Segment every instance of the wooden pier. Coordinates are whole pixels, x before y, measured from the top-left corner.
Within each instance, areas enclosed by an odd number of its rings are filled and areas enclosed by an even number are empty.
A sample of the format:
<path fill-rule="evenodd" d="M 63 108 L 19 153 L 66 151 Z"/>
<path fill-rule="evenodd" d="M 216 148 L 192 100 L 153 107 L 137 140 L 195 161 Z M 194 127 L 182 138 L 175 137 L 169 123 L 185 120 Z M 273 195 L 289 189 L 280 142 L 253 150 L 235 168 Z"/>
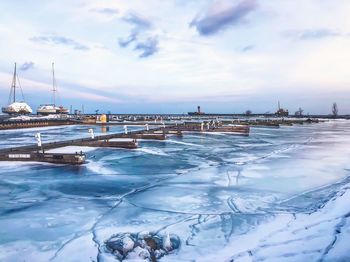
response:
<path fill-rule="evenodd" d="M 185 132 L 222 132 L 235 134 L 240 135 L 249 135 L 250 130 L 250 126 L 248 125 L 242 125 L 232 124 L 224 125 L 222 121 L 205 121 L 203 122 L 185 122 L 182 124 L 174 126 L 169 127 L 165 127 L 164 130 L 170 132 L 176 132 L 176 131 L 180 133 Z"/>
<path fill-rule="evenodd" d="M 222 120 L 222 123 L 227 125 L 228 124 L 245 125 L 253 127 L 263 127 L 274 128 L 278 128 L 281 126 L 292 126 L 296 124 L 300 125 L 305 124 L 319 123 L 319 119 L 310 119 L 310 118 L 305 120 L 299 119 L 266 119 L 246 120 Z"/>
<path fill-rule="evenodd" d="M 134 149 L 138 147 L 138 144 L 136 140 L 135 139 L 131 141 L 114 141 L 108 140 L 90 141 L 85 141 L 78 144 L 79 146 L 98 147 L 102 147 L 119 148 L 130 149 Z"/>
<path fill-rule="evenodd" d="M 37 145 L 32 145 L 10 148 L 0 149 L 0 161 L 25 161 L 48 162 L 58 164 L 71 164 L 76 165 L 83 164 L 86 158 L 84 152 L 76 152 L 75 154 L 59 153 L 50 153 L 45 151 L 52 149 L 70 146 L 106 147 L 115 148 L 134 149 L 138 147 L 137 139 L 165 140 L 167 131 L 163 130 L 161 134 L 153 133 L 161 128 L 157 128 L 153 130 L 147 130 L 133 131 L 126 133 L 120 133 L 98 136 L 93 137 L 95 138 L 88 138 L 68 140 L 56 142 L 43 143 L 40 147 Z M 177 130 L 176 134 L 180 134 Z M 126 138 L 130 140 L 122 140 Z"/>
<path fill-rule="evenodd" d="M 57 164 L 64 164 L 79 165 L 84 163 L 86 157 L 84 153 L 82 152 L 73 154 L 59 153 L 53 153 L 31 152 L 14 152 L 12 153 L 4 154 L 0 154 L 0 161 L 16 161 L 45 162 Z"/>
<path fill-rule="evenodd" d="M 164 140 L 170 135 L 182 136 L 186 132 L 198 132 L 202 133 L 219 132 L 223 132 L 235 135 L 243 135 L 248 136 L 250 132 L 250 126 L 278 127 L 283 124 L 288 125 L 310 123 L 316 123 L 316 121 L 294 120 L 264 121 L 246 122 L 233 120 L 227 121 L 220 121 L 212 120 L 204 122 L 187 122 L 180 124 L 166 125 L 163 123 L 161 127 L 155 127 L 151 129 L 145 126 L 146 129 L 142 130 L 119 133 L 97 136 L 86 138 L 44 143 L 39 147 L 36 145 L 32 145 L 10 148 L 0 149 L 0 161 L 31 161 L 78 165 L 84 163 L 86 157 L 83 152 L 77 152 L 72 154 L 60 153 L 62 154 L 45 152 L 51 149 L 72 146 L 104 147 L 117 148 L 134 149 L 138 147 L 138 139 Z"/>

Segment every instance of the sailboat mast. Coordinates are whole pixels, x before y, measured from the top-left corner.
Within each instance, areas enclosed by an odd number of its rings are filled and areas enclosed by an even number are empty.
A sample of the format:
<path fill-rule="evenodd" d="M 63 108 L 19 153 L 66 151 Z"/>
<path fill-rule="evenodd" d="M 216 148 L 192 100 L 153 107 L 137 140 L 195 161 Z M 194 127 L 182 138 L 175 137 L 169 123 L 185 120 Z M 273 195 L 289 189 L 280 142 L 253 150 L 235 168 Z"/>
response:
<path fill-rule="evenodd" d="M 16 72 L 16 62 L 15 64 L 14 73 L 13 77 L 12 86 L 11 88 L 13 89 L 13 102 L 16 102 L 16 77 L 17 79 Z"/>
<path fill-rule="evenodd" d="M 52 85 L 53 83 L 53 90 L 52 88 L 53 94 L 53 103 L 55 108 L 56 104 L 56 90 L 57 92 L 56 87 L 56 83 L 54 69 L 54 63 L 52 63 L 52 74 L 53 80 L 51 81 L 53 81 Z"/>

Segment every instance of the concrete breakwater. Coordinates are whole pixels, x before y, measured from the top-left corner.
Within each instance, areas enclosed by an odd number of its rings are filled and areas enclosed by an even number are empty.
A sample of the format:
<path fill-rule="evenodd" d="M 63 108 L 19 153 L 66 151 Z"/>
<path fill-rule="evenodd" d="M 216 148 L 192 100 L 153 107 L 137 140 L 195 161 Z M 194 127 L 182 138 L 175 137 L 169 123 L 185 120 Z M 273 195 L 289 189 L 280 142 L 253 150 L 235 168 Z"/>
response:
<path fill-rule="evenodd" d="M 189 124 L 193 126 L 197 126 L 204 122 L 206 129 L 208 123 L 212 124 L 215 123 L 219 123 L 224 125 L 231 124 L 240 125 L 257 126 L 278 127 L 282 125 L 288 125 L 310 123 L 316 123 L 320 120 L 316 118 L 303 119 L 283 118 L 267 118 L 255 119 L 251 118 L 237 119 L 227 119 L 223 118 L 218 121 L 218 117 L 204 116 L 199 117 L 177 116 L 178 117 L 171 116 L 157 117 L 153 116 L 145 117 L 121 117 L 116 118 L 112 116 L 105 116 L 105 121 L 101 121 L 101 115 L 84 115 L 80 116 L 70 115 L 68 116 L 62 116 L 62 118 L 57 118 L 51 119 L 45 118 L 41 119 L 36 117 L 31 117 L 27 119 L 17 118 L 19 119 L 0 118 L 0 130 L 19 129 L 24 128 L 43 127 L 50 126 L 90 124 L 91 125 L 114 125 L 121 126 L 125 125 L 134 126 L 159 126 L 161 125 L 166 126 L 180 125 L 184 128 L 183 125 Z M 192 128 L 189 125 L 188 128 Z"/>
<path fill-rule="evenodd" d="M 54 126 L 67 125 L 73 125 L 77 123 L 67 119 L 56 119 L 50 120 L 46 119 L 48 120 L 37 120 L 21 121 L 23 120 L 17 121 L 1 121 L 0 124 L 0 130 L 19 129 L 25 128 L 42 127 Z"/>

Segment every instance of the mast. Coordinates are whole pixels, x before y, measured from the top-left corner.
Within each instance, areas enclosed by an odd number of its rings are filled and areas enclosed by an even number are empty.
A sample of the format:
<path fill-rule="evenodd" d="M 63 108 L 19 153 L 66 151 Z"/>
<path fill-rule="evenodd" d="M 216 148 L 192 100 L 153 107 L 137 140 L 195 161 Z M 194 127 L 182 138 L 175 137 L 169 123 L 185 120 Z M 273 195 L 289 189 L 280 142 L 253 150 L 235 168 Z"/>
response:
<path fill-rule="evenodd" d="M 52 88 L 53 94 L 53 103 L 55 108 L 56 104 L 56 91 L 57 91 L 56 87 L 56 83 L 54 69 L 54 63 L 52 63 L 52 75 L 53 79 L 52 77 L 53 84 L 52 82 L 53 86 L 53 90 Z"/>
<path fill-rule="evenodd" d="M 13 90 L 13 102 L 17 101 L 16 100 L 16 77 L 17 79 L 16 70 L 16 62 L 15 65 L 13 78 L 12 85 L 11 89 L 12 88 Z"/>

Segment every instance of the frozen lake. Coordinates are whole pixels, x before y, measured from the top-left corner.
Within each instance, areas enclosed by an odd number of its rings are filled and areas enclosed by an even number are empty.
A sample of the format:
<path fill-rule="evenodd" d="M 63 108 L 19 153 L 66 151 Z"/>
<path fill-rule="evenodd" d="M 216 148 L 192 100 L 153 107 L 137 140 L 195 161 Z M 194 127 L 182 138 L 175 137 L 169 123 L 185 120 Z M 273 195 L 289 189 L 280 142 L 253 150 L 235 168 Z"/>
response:
<path fill-rule="evenodd" d="M 78 167 L 72 166 L 30 163 L 0 162 L 0 261 L 118 261 L 116 254 L 112 254 L 106 246 L 106 241 L 116 234 L 155 232 L 160 236 L 174 235 L 179 238 L 180 247 L 162 257 L 160 261 L 350 261 L 350 255 L 350 121 L 338 120 L 318 124 L 287 126 L 279 128 L 252 128 L 249 137 L 221 133 L 215 134 L 188 133 L 182 137 L 171 136 L 165 141 L 139 141 L 140 148 L 133 150 L 87 148 L 87 163 Z M 91 126 L 65 126 L 0 132 L 0 148 L 34 143 L 34 134 L 40 130 L 44 142 L 88 136 L 87 130 Z M 122 132 L 122 127 L 112 126 L 107 130 L 94 126 L 96 134 L 107 132 Z M 137 254 L 133 252 L 124 258 L 135 261 Z"/>

